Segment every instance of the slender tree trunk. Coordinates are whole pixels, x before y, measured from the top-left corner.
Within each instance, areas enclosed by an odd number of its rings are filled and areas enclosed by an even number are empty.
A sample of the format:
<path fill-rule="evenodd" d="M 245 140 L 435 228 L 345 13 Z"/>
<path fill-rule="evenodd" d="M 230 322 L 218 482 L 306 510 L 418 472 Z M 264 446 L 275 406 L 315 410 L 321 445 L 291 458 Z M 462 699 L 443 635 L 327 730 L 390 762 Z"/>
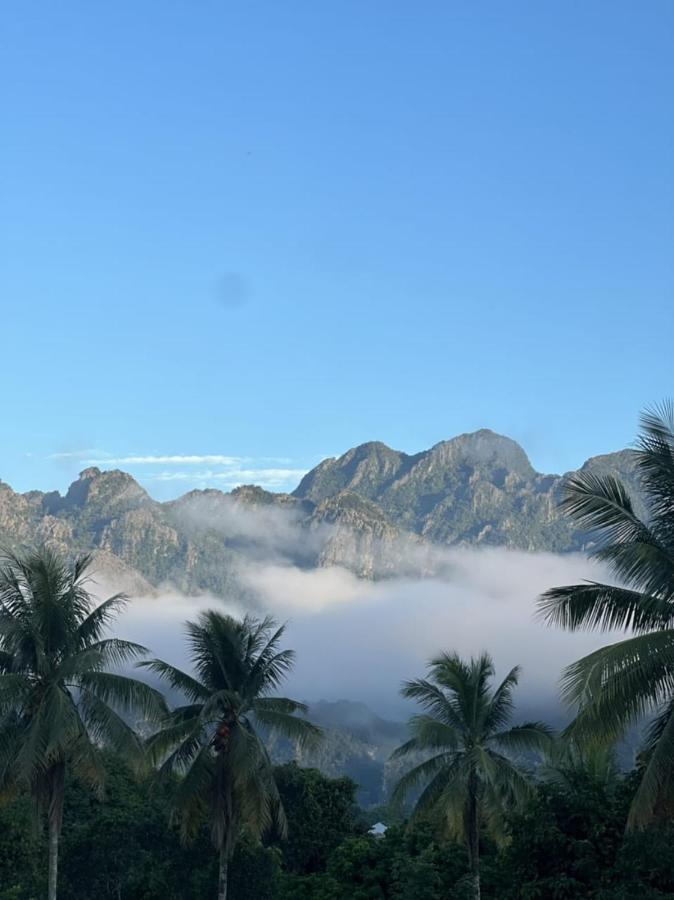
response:
<path fill-rule="evenodd" d="M 228 856 L 226 847 L 223 846 L 220 850 L 219 859 L 219 875 L 218 896 L 218 900 L 227 900 L 228 878 Z"/>
<path fill-rule="evenodd" d="M 49 833 L 48 850 L 49 854 L 48 869 L 48 900 L 57 900 L 58 860 L 60 824 L 55 816 L 50 816 L 48 829 Z"/>
<path fill-rule="evenodd" d="M 62 826 L 65 776 L 65 763 L 63 759 L 51 766 L 43 782 L 41 782 L 40 789 L 43 798 L 47 798 L 46 809 L 48 828 L 48 900 L 57 900 L 59 841 Z"/>
<path fill-rule="evenodd" d="M 481 900 L 480 874 L 479 839 L 479 831 L 478 786 L 476 777 L 472 776 L 469 782 L 469 797 L 467 803 L 465 820 L 469 861 L 474 900 Z"/>
<path fill-rule="evenodd" d="M 216 746 L 218 747 L 216 773 L 215 795 L 218 800 L 216 810 L 217 818 L 213 825 L 212 835 L 216 838 L 215 843 L 219 848 L 219 869 L 218 900 L 227 900 L 228 886 L 228 868 L 235 841 L 235 826 L 233 821 L 232 800 L 232 785 L 229 777 L 227 753 L 230 733 L 230 725 L 223 721 L 218 732 Z"/>

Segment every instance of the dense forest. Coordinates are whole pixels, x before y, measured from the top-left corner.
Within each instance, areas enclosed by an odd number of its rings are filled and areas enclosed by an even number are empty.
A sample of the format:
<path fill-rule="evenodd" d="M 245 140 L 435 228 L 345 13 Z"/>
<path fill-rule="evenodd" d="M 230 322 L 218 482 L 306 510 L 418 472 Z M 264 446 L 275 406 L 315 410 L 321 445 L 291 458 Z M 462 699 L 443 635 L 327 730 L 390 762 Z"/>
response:
<path fill-rule="evenodd" d="M 274 766 L 267 747 L 270 734 L 281 735 L 301 750 L 321 743 L 322 730 L 306 718 L 306 705 L 278 693 L 294 663 L 294 652 L 283 645 L 285 629 L 270 618 L 235 618 L 212 608 L 185 624 L 189 671 L 150 657 L 147 648 L 109 635 L 128 598 L 117 594 L 97 606 L 87 589 L 90 557 L 70 560 L 48 546 L 3 556 L 0 573 L 0 898 L 206 898 L 265 898 L 326 900 L 384 898 L 674 898 L 674 630 L 674 410 L 668 406 L 644 414 L 635 458 L 646 516 L 639 514 L 626 488 L 615 476 L 580 471 L 567 480 L 563 505 L 568 515 L 603 538 L 594 553 L 613 569 L 615 583 L 585 583 L 551 588 L 539 601 L 539 613 L 550 626 L 627 631 L 626 637 L 571 664 L 562 675 L 562 695 L 575 712 L 569 727 L 559 736 L 544 722 L 517 722 L 518 666 L 496 684 L 493 660 L 486 652 L 465 661 L 448 649 L 432 658 L 425 675 L 405 682 L 401 693 L 420 709 L 409 722 L 409 737 L 393 754 L 404 766 L 387 808 L 363 811 L 355 803 L 356 784 L 292 764 Z M 613 750 L 629 727 L 646 724 L 635 771 L 620 773 Z M 375 820 L 388 826 L 372 833 Z"/>
<path fill-rule="evenodd" d="M 360 811 L 353 801 L 355 785 L 347 779 L 328 779 L 316 771 L 289 764 L 274 770 L 288 820 L 288 835 L 285 841 L 270 833 L 261 843 L 244 839 L 233 853 L 229 896 L 235 900 L 407 900 L 458 900 L 472 897 L 466 852 L 460 844 L 445 840 L 433 819 L 406 826 L 387 809 Z M 639 773 L 624 778 L 588 767 L 576 767 L 539 786 L 527 806 L 510 819 L 511 841 L 501 850 L 486 838 L 483 848 L 482 894 L 487 898 L 596 898 L 622 900 L 674 897 L 674 829 L 662 828 L 625 835 L 625 821 Z M 105 798 L 99 800 L 74 780 L 66 792 L 59 892 L 63 900 L 98 898 L 146 900 L 178 900 L 213 897 L 218 867 L 206 827 L 185 847 L 176 828 L 167 828 L 171 786 L 159 788 L 148 779 L 136 779 L 121 760 L 108 756 Z M 33 830 L 29 797 L 22 797 L 0 810 L 0 899 L 24 900 L 46 896 L 46 839 Z M 393 822 L 383 838 L 368 835 L 371 823 L 381 820 Z"/>

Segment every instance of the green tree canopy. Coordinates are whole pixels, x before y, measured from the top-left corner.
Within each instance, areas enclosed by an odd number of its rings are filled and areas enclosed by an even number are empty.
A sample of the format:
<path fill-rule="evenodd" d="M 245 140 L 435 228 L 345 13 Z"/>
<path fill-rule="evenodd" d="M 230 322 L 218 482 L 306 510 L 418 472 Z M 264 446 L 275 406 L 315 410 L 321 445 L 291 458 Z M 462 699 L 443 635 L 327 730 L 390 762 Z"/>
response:
<path fill-rule="evenodd" d="M 138 762 L 142 748 L 137 736 L 119 712 L 133 713 L 144 718 L 158 717 L 166 711 L 161 694 L 140 681 L 112 670 L 146 653 L 145 647 L 103 635 L 127 599 L 119 593 L 97 606 L 88 590 L 87 576 L 92 557 L 83 556 L 71 564 L 46 547 L 23 555 L 7 554 L 0 563 L 0 785 L 4 789 L 26 786 L 32 795 L 38 815 L 47 819 L 49 830 L 49 900 L 56 898 L 59 836 L 62 822 L 66 769 L 97 790 L 102 790 L 105 772 L 100 751 L 106 744 Z"/>
<path fill-rule="evenodd" d="M 277 627 L 271 618 L 259 620 L 247 615 L 242 621 L 213 610 L 202 613 L 197 621 L 185 624 L 194 676 L 158 659 L 140 663 L 182 694 L 187 703 L 174 709 L 148 744 L 162 775 L 181 774 L 173 799 L 173 810 L 185 839 L 193 837 L 206 817 L 210 823 L 212 841 L 220 856 L 219 900 L 226 900 L 228 863 L 242 830 L 257 838 L 274 824 L 282 835 L 286 830 L 285 815 L 273 774 L 273 767 L 259 729 L 272 729 L 301 744 L 318 739 L 320 730 L 295 714 L 307 710 L 299 701 L 271 696 L 292 667 L 294 651 L 279 648 L 285 627 Z"/>
<path fill-rule="evenodd" d="M 674 406 L 668 404 L 642 415 L 642 428 L 634 458 L 641 483 L 643 504 L 647 510 L 645 518 L 637 515 L 633 499 L 618 478 L 581 471 L 568 479 L 562 506 L 582 526 L 597 533 L 602 541 L 594 556 L 610 568 L 620 584 L 593 582 L 551 588 L 540 600 L 541 613 L 548 622 L 568 629 L 631 630 L 630 637 L 595 651 L 567 668 L 562 681 L 564 698 L 580 710 L 569 731 L 579 742 L 606 741 L 611 743 L 624 734 L 628 727 L 648 716 L 653 717 L 647 733 L 643 774 L 627 820 L 630 827 L 644 826 L 660 815 L 670 815 L 674 796 Z"/>
<path fill-rule="evenodd" d="M 534 750 L 543 751 L 550 745 L 551 730 L 539 721 L 508 728 L 513 712 L 513 692 L 519 677 L 519 669 L 514 667 L 496 689 L 491 689 L 494 667 L 490 655 L 484 654 L 466 663 L 455 654 L 444 654 L 431 661 L 428 678 L 408 681 L 401 690 L 404 697 L 418 701 L 426 712 L 410 719 L 411 738 L 394 753 L 395 757 L 422 754 L 425 758 L 402 777 L 394 790 L 394 800 L 402 801 L 414 788 L 424 785 L 415 807 L 415 816 L 433 813 L 441 816 L 448 834 L 466 842 L 471 867 L 474 897 L 480 897 L 479 848 L 480 831 L 484 827 L 494 839 L 502 839 L 505 833 L 505 814 L 530 795 L 530 785 L 525 773 L 513 762 L 512 755 Z"/>

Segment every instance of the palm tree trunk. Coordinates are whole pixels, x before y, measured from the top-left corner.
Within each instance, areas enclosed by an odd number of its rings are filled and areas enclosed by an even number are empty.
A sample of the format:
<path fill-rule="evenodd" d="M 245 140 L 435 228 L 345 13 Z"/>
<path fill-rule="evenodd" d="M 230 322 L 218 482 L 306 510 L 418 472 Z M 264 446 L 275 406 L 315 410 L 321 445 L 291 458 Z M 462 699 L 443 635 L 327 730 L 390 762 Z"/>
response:
<path fill-rule="evenodd" d="M 467 845 L 474 900 L 481 900 L 480 874 L 479 839 L 479 817 L 477 793 L 478 789 L 476 776 L 471 776 L 469 783 L 469 795 L 466 808 L 466 825 Z"/>
<path fill-rule="evenodd" d="M 475 820 L 474 834 L 469 837 L 469 858 L 474 900 L 480 900 L 481 896 L 480 875 L 479 842 L 479 830 L 477 826 L 477 817 Z"/>
<path fill-rule="evenodd" d="M 50 816 L 48 828 L 49 832 L 48 849 L 49 856 L 48 867 L 48 900 L 57 900 L 58 859 L 58 855 L 60 824 L 55 816 Z"/>
<path fill-rule="evenodd" d="M 227 900 L 228 878 L 228 856 L 226 847 L 223 846 L 220 850 L 219 861 L 219 875 L 218 900 Z"/>
<path fill-rule="evenodd" d="M 65 762 L 62 760 L 52 765 L 41 784 L 43 795 L 48 798 L 46 810 L 48 825 L 48 900 L 57 900 L 58 868 L 59 842 L 63 818 L 64 787 L 65 777 Z"/>

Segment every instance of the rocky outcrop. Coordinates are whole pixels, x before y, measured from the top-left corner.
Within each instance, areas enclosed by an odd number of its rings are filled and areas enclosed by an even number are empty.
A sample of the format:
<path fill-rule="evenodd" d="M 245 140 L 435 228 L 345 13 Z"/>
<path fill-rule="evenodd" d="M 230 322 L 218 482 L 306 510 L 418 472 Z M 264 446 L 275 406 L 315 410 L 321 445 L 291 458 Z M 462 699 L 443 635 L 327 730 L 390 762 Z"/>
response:
<path fill-rule="evenodd" d="M 366 443 L 337 458 L 327 459 L 305 476 L 293 494 L 275 494 L 249 484 L 227 494 L 216 490 L 193 491 L 170 503 L 156 503 L 128 473 L 87 468 L 65 493 L 17 493 L 0 481 L 0 543 L 8 547 L 45 542 L 71 554 L 95 550 L 110 572 L 118 572 L 145 591 L 168 582 L 186 592 L 242 595 L 238 575 L 242 566 L 271 561 L 303 567 L 342 566 L 365 578 L 381 578 L 407 570 L 434 572 L 434 548 L 458 545 L 497 545 L 526 550 L 573 551 L 587 545 L 591 537 L 576 530 L 558 511 L 562 477 L 536 473 L 521 446 L 508 438 L 483 430 L 444 441 L 415 456 L 398 452 L 379 442 Z M 588 459 L 583 468 L 602 473 L 614 472 L 633 488 L 637 487 L 631 451 Z"/>

